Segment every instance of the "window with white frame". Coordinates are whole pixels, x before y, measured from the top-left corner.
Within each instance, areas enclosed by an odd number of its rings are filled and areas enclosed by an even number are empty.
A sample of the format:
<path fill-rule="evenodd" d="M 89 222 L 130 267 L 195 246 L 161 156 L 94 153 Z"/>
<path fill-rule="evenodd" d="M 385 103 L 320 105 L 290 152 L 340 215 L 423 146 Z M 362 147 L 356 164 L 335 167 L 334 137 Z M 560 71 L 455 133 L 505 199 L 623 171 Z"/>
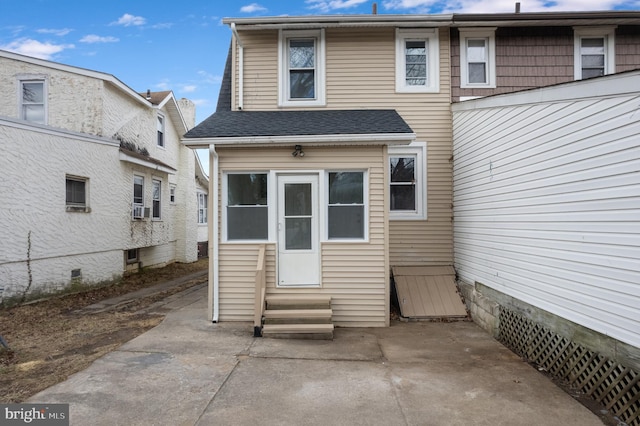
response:
<path fill-rule="evenodd" d="M 206 224 L 207 222 L 207 198 L 208 198 L 207 194 L 199 192 L 197 195 L 198 209 L 198 224 Z"/>
<path fill-rule="evenodd" d="M 324 30 L 301 30 L 289 31 L 281 30 L 279 38 L 279 106 L 320 106 L 325 104 L 325 41 Z"/>
<path fill-rule="evenodd" d="M 165 145 L 165 137 L 164 139 L 165 131 L 165 120 L 163 115 L 159 114 L 158 113 L 157 120 L 157 146 L 162 147 L 166 146 Z"/>
<path fill-rule="evenodd" d="M 439 41 L 437 29 L 413 29 L 409 30 L 403 29 L 396 29 L 396 92 L 439 92 Z"/>
<path fill-rule="evenodd" d="M 152 218 L 157 220 L 161 219 L 161 181 L 153 178 L 152 183 Z"/>
<path fill-rule="evenodd" d="M 574 27 L 574 76 L 576 80 L 584 79 L 601 76 L 615 72 L 615 27 Z"/>
<path fill-rule="evenodd" d="M 228 173 L 223 176 L 223 203 L 225 207 L 223 212 L 225 224 L 226 240 L 230 241 L 247 240 L 268 240 L 268 175 L 264 173 L 247 173 Z"/>
<path fill-rule="evenodd" d="M 389 179 L 390 219 L 399 220 L 417 220 L 426 219 L 426 161 L 426 142 L 414 142 L 406 146 L 394 146 L 388 148 L 389 168 Z"/>
<path fill-rule="evenodd" d="M 88 212 L 88 178 L 68 175 L 66 177 L 66 211 L 75 211 Z"/>
<path fill-rule="evenodd" d="M 170 185 L 170 202 L 171 204 L 175 204 L 176 202 L 176 185 L 172 185 L 174 184 Z"/>
<path fill-rule="evenodd" d="M 36 79 L 32 80 L 20 80 L 20 118 L 27 121 L 40 124 L 46 124 L 46 87 L 44 79 Z"/>
<path fill-rule="evenodd" d="M 460 58 L 461 88 L 472 88 L 476 87 L 485 88 L 496 88 L 496 82 L 495 35 L 495 28 L 485 28 L 481 29 L 460 29 Z"/>
<path fill-rule="evenodd" d="M 134 175 L 133 196 L 132 209 L 133 219 L 140 219 L 144 217 L 144 176 Z"/>
<path fill-rule="evenodd" d="M 327 228 L 327 237 L 329 240 L 336 239 L 365 239 L 366 232 L 365 173 L 360 171 L 336 171 L 327 173 L 328 183 Z"/>

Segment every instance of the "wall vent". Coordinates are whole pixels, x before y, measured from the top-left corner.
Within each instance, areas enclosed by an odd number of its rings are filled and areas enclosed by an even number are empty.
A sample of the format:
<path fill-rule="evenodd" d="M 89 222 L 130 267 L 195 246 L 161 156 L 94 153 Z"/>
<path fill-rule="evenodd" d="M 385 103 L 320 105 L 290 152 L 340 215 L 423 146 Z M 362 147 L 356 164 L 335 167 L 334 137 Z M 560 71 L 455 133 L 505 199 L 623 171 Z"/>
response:
<path fill-rule="evenodd" d="M 513 351 L 566 383 L 571 387 L 595 400 L 629 426 L 640 426 L 640 373 L 607 358 L 555 333 L 503 306 L 500 313 L 499 340 Z"/>

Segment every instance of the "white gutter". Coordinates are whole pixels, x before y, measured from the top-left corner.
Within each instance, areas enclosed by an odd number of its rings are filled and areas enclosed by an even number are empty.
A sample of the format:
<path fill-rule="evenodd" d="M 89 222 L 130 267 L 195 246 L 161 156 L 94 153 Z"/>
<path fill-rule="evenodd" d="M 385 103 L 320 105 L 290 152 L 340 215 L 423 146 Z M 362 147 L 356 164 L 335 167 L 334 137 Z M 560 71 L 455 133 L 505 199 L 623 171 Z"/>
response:
<path fill-rule="evenodd" d="M 230 25 L 230 27 L 238 45 L 239 50 L 238 55 L 239 55 L 238 60 L 238 103 L 237 107 L 239 111 L 243 109 L 243 88 L 244 78 L 243 71 L 244 67 L 243 63 L 244 55 L 244 50 L 243 45 L 236 28 L 236 25 L 233 21 Z"/>
<path fill-rule="evenodd" d="M 210 144 L 209 147 L 209 173 L 210 177 L 209 182 L 209 191 L 208 208 L 210 213 L 208 230 L 209 232 L 209 274 L 208 297 L 208 314 L 214 323 L 218 323 L 219 313 L 219 246 L 218 209 L 218 170 L 219 166 L 218 162 L 219 158 L 214 144 Z"/>

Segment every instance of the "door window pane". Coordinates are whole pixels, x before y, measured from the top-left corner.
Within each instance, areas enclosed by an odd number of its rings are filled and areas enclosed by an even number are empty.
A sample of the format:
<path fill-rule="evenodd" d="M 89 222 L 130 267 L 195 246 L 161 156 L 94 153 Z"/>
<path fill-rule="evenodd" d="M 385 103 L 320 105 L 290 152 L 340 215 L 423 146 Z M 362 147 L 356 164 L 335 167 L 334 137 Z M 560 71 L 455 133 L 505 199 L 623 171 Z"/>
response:
<path fill-rule="evenodd" d="M 311 217 L 306 217 L 302 218 L 285 218 L 286 235 L 285 242 L 285 246 L 287 250 L 310 250 L 312 247 L 312 233 L 311 231 L 312 221 Z"/>

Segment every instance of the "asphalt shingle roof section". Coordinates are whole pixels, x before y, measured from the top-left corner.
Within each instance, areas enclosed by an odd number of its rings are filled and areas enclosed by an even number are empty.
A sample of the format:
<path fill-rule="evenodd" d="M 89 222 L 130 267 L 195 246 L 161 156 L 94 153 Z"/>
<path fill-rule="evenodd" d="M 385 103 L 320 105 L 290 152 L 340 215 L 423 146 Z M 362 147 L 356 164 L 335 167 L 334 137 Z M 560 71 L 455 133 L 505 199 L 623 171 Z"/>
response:
<path fill-rule="evenodd" d="M 413 130 L 409 126 L 395 110 L 319 110 L 317 111 L 218 111 L 206 119 L 187 133 L 185 138 L 220 138 L 319 135 L 345 135 L 388 134 L 412 134 Z"/>

